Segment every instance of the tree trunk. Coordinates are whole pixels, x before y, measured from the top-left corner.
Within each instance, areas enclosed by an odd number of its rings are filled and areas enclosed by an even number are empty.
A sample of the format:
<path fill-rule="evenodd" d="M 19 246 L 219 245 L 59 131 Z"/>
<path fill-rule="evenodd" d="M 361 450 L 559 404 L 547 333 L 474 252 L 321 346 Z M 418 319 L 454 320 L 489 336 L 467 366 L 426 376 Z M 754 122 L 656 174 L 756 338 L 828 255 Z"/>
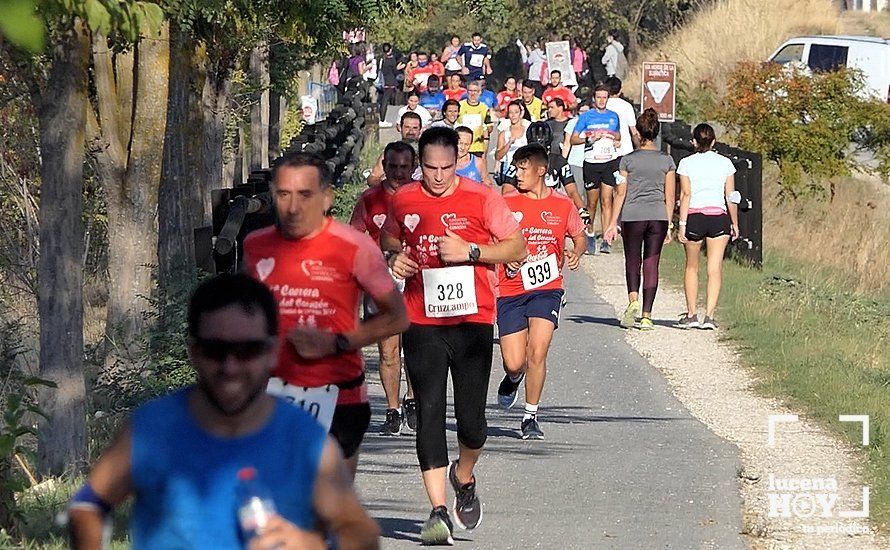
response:
<path fill-rule="evenodd" d="M 268 151 L 270 161 L 281 156 L 281 146 L 280 146 L 282 126 L 285 118 L 287 106 L 286 98 L 275 92 L 270 92 L 270 99 L 269 103 L 270 107 L 269 116 L 269 142 Z"/>
<path fill-rule="evenodd" d="M 38 307 L 40 319 L 40 376 L 56 383 L 57 388 L 40 391 L 40 405 L 47 417 L 41 426 L 38 451 L 40 470 L 47 474 L 61 474 L 70 469 L 84 466 L 87 459 L 87 441 L 86 437 L 82 282 L 83 278 L 83 169 L 87 96 L 87 72 L 89 56 L 89 39 L 80 21 L 74 21 L 62 34 L 52 53 L 52 66 L 45 88 L 37 102 L 41 150 L 40 253 L 38 268 L 39 286 Z"/>
<path fill-rule="evenodd" d="M 197 87 L 197 59 L 193 41 L 186 32 L 173 25 L 170 30 L 169 84 L 158 209 L 158 253 L 159 281 L 162 287 L 169 290 L 175 288 L 182 277 L 193 277 L 195 272 L 194 245 L 194 229 L 203 218 L 200 183 L 202 111 L 200 107 L 200 99 L 194 91 Z"/>
<path fill-rule="evenodd" d="M 156 209 L 158 202 L 167 102 L 169 47 L 166 25 L 159 37 L 143 37 L 135 46 L 135 70 L 126 73 L 126 56 L 117 56 L 125 62 L 118 64 L 116 93 L 121 97 L 117 103 L 123 106 L 114 120 L 110 120 L 108 134 L 123 135 L 122 148 L 125 155 L 120 169 L 115 171 L 116 179 L 105 182 L 108 222 L 109 298 L 107 308 L 106 339 L 116 355 L 126 357 L 135 336 L 143 326 L 143 316 L 151 290 L 152 268 L 157 262 L 157 240 Z M 98 102 L 115 99 L 104 94 L 97 83 Z M 100 64 L 96 62 L 95 73 L 99 81 Z M 103 131 L 107 123 L 102 120 Z M 122 98 L 129 93 L 129 99 Z"/>
<path fill-rule="evenodd" d="M 203 206 L 203 225 L 210 225 L 212 220 L 212 191 L 229 185 L 224 180 L 225 165 L 224 150 L 227 121 L 231 110 L 230 106 L 232 83 L 232 66 L 223 59 L 210 59 L 213 54 L 205 56 L 205 70 L 201 104 L 203 121 L 202 150 L 201 158 L 203 165 L 201 176 L 197 181 L 201 182 L 201 191 Z"/>
<path fill-rule="evenodd" d="M 270 134 L 269 130 L 270 116 L 270 95 L 269 88 L 270 82 L 268 41 L 262 40 L 252 50 L 250 56 L 250 68 L 252 83 L 256 90 L 252 98 L 251 111 L 251 128 L 250 167 L 251 171 L 269 167 Z"/>

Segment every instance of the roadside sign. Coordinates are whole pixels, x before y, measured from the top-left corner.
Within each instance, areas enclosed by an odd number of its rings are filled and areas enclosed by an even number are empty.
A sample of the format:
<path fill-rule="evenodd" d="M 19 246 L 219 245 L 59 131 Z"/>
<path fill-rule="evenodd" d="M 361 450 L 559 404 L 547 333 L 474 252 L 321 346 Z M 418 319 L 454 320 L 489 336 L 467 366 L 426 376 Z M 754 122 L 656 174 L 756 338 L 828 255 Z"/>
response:
<path fill-rule="evenodd" d="M 676 113 L 676 64 L 671 62 L 644 62 L 642 68 L 642 90 L 641 94 L 642 111 L 652 107 L 658 114 L 660 122 L 674 122 Z"/>
<path fill-rule="evenodd" d="M 578 85 L 571 61 L 570 45 L 568 41 L 546 42 L 546 54 L 549 71 L 559 70 L 561 74 L 561 82 L 563 86 L 576 86 Z M 549 83 L 549 73 L 542 78 L 542 83 Z"/>

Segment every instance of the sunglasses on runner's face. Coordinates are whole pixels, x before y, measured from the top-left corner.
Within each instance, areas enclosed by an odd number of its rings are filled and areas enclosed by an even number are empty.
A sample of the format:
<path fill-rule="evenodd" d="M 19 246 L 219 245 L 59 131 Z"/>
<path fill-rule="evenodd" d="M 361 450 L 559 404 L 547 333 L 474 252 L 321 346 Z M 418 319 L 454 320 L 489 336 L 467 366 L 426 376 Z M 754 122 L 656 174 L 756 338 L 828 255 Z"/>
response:
<path fill-rule="evenodd" d="M 222 362 L 230 355 L 241 361 L 248 361 L 253 360 L 259 357 L 270 349 L 272 345 L 272 339 L 259 340 L 233 341 L 214 339 L 195 337 L 194 341 L 203 356 L 214 361 Z"/>

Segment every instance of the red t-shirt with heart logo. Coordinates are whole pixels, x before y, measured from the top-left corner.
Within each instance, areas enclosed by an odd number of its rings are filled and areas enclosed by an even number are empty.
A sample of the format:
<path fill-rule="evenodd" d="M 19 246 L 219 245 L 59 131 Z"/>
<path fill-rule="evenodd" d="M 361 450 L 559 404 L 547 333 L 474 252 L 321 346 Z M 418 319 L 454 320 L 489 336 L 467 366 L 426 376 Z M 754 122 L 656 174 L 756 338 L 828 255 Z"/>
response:
<path fill-rule="evenodd" d="M 556 254 L 556 265 L 562 268 L 565 238 L 579 235 L 584 229 L 584 225 L 571 199 L 550 189 L 550 195 L 540 199 L 534 199 L 516 191 L 504 195 L 504 199 L 521 228 L 523 236 L 526 240 L 529 254 L 525 263 L 540 261 L 552 254 Z M 525 289 L 521 273 L 509 278 L 503 265 L 499 272 L 499 296 L 503 297 L 520 295 L 531 291 Z M 563 288 L 563 278 L 560 272 L 558 277 L 544 285 L 533 290 L 559 290 Z"/>
<path fill-rule="evenodd" d="M 495 265 L 478 263 L 444 264 L 439 257 L 437 239 L 445 235 L 446 226 L 468 243 L 489 244 L 508 238 L 520 229 L 500 193 L 489 187 L 460 176 L 455 192 L 445 197 L 435 197 L 428 194 L 418 181 L 400 187 L 393 195 L 389 213 L 382 229 L 384 233 L 400 240 L 404 248 L 420 266 L 420 271 L 406 280 L 405 299 L 409 318 L 412 323 L 424 325 L 452 325 L 468 322 L 493 324 L 495 319 L 496 276 Z M 460 266 L 472 266 L 477 312 L 463 315 L 435 316 L 430 314 L 429 296 L 425 299 L 424 270 Z"/>
<path fill-rule="evenodd" d="M 385 182 L 365 190 L 357 202 L 349 222 L 352 227 L 362 232 L 367 232 L 374 241 L 379 243 L 381 229 L 387 217 L 390 201 L 395 189 L 391 189 Z"/>
<path fill-rule="evenodd" d="M 359 322 L 358 312 L 362 293 L 366 293 L 376 300 L 381 300 L 396 289 L 378 246 L 369 236 L 335 220 L 327 219 L 321 232 L 310 238 L 292 240 L 284 238 L 274 225 L 249 233 L 244 242 L 244 270 L 268 286 L 278 302 L 280 346 L 278 363 L 272 374 L 298 386 L 315 387 L 351 381 L 362 375 L 363 361 L 360 350 L 309 360 L 302 358 L 286 336 L 294 327 L 314 327 L 321 331 L 344 333 L 354 330 Z M 367 386 L 363 384 L 355 389 L 340 390 L 338 405 L 367 402 Z"/>

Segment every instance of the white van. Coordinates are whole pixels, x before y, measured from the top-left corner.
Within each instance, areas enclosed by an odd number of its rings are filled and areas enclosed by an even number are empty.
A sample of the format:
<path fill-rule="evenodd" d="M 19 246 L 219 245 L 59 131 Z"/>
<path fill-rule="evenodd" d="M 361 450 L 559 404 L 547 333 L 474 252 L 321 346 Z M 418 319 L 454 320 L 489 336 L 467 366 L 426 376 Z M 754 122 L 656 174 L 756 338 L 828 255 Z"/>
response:
<path fill-rule="evenodd" d="M 874 96 L 890 102 L 890 39 L 861 36 L 807 36 L 789 39 L 784 43 L 770 56 L 769 61 L 784 64 L 792 62 L 803 63 L 814 71 L 829 71 L 844 67 L 861 70 L 864 74 L 868 91 Z"/>

